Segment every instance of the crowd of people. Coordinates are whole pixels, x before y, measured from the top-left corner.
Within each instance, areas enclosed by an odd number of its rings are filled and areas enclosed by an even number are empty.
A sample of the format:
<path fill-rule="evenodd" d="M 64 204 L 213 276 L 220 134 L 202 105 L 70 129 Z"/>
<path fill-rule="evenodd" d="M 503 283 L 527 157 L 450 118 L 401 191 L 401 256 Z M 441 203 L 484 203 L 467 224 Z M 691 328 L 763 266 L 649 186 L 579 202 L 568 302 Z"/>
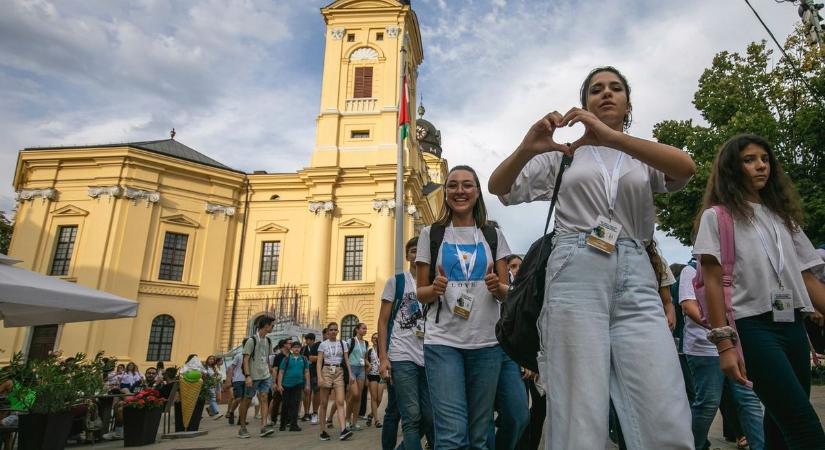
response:
<path fill-rule="evenodd" d="M 656 215 L 652 195 L 683 189 L 697 170 L 690 156 L 680 149 L 626 134 L 631 118 L 630 84 L 616 68 L 602 67 L 590 72 L 580 88 L 581 107 L 545 115 L 530 127 L 520 145 L 492 172 L 487 189 L 506 205 L 557 198 L 552 250 L 546 265 L 542 308 L 536 324 L 539 334 L 538 373 L 519 366 L 500 346 L 494 330 L 523 260 L 512 253 L 501 227 L 488 218 L 480 181 L 473 167 L 461 165 L 450 168 L 444 184 L 444 207 L 436 221 L 405 245 L 407 270 L 389 279 L 384 287 L 377 329 L 367 341 L 367 325 L 359 323 L 351 336 L 338 337 L 339 324 L 329 322 L 320 339 L 308 334 L 304 343 L 270 340 L 273 318 L 259 318 L 255 334 L 244 341 L 242 350 L 226 367 L 234 398 L 227 411 L 228 422 L 239 426 L 238 437 L 249 438 L 247 410 L 257 399 L 261 437 L 273 435 L 280 415 L 280 430 L 300 431 L 300 421 L 316 425 L 320 440 L 349 439 L 366 424 L 382 428 L 382 449 L 537 449 L 562 450 L 603 448 L 609 435 L 624 449 L 707 449 L 709 428 L 721 405 L 731 437 L 741 449 L 825 449 L 825 432 L 809 399 L 811 376 L 806 323 L 822 326 L 825 305 L 824 262 L 804 233 L 799 197 L 767 141 L 754 134 L 734 135 L 718 149 L 694 229 L 694 258 L 685 265 L 668 266 L 653 238 Z M 555 142 L 555 129 L 579 123 L 585 126 L 584 136 L 571 144 Z M 383 417 L 377 416 L 385 388 L 388 400 Z"/>

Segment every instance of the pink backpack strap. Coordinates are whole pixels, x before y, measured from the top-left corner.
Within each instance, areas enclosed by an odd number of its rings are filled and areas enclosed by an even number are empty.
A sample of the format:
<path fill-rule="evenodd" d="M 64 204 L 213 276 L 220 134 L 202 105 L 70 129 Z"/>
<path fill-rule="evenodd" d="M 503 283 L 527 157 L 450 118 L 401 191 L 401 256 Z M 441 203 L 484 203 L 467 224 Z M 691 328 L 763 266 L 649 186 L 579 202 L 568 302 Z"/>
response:
<path fill-rule="evenodd" d="M 732 303 L 732 288 L 735 259 L 735 248 L 733 219 L 728 209 L 720 205 L 712 206 L 716 213 L 719 231 L 720 245 L 720 255 L 721 259 L 723 296 L 725 304 L 727 322 L 739 335 L 736 328 L 735 319 Z M 737 351 L 742 359 L 744 358 L 740 342 L 737 338 L 736 347 Z"/>

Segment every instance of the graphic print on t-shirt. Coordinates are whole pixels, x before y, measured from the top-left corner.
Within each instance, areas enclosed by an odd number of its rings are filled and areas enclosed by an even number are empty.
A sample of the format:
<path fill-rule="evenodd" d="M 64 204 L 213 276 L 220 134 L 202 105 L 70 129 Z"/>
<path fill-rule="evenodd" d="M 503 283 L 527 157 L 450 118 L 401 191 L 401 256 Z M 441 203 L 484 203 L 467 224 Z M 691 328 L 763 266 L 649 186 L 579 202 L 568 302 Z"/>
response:
<path fill-rule="evenodd" d="M 458 244 L 458 254 L 456 244 L 445 242 L 442 245 L 441 251 L 442 265 L 447 275 L 449 281 L 469 281 L 483 280 L 488 266 L 487 257 L 483 243 L 471 244 Z M 459 258 L 463 259 L 464 267 L 468 267 L 473 258 L 473 253 L 476 253 L 474 264 L 468 280 L 465 277 L 462 266 Z"/>
<path fill-rule="evenodd" d="M 399 327 L 402 329 L 409 329 L 414 328 L 419 320 L 423 318 L 422 310 L 414 292 L 404 294 L 401 305 L 398 311 L 398 317 Z"/>

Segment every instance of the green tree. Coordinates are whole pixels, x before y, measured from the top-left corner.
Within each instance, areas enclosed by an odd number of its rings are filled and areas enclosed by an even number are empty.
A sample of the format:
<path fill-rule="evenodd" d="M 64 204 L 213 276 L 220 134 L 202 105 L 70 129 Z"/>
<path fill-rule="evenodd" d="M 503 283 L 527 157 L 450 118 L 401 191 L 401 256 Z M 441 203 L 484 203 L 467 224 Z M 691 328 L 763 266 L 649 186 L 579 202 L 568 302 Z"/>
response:
<path fill-rule="evenodd" d="M 711 66 L 702 73 L 693 103 L 708 125 L 695 124 L 692 120 L 666 120 L 655 125 L 653 134 L 659 141 L 687 150 L 697 164 L 697 174 L 685 189 L 677 193 L 657 196 L 656 203 L 660 213 L 660 228 L 690 246 L 694 219 L 701 207 L 704 190 L 716 151 L 725 140 L 738 133 L 748 132 L 761 135 L 774 145 L 775 152 L 784 169 L 794 182 L 801 196 L 805 215 L 805 231 L 814 244 L 825 242 L 825 67 L 825 51 L 809 47 L 798 30 L 786 40 L 785 50 L 794 60 L 806 82 L 801 81 L 785 57 L 776 62 L 765 42 L 750 44 L 743 55 L 722 51 L 715 56 Z"/>
<path fill-rule="evenodd" d="M 0 253 L 4 254 L 8 253 L 10 243 L 13 231 L 13 223 L 10 219 L 6 217 L 5 211 L 0 211 Z"/>

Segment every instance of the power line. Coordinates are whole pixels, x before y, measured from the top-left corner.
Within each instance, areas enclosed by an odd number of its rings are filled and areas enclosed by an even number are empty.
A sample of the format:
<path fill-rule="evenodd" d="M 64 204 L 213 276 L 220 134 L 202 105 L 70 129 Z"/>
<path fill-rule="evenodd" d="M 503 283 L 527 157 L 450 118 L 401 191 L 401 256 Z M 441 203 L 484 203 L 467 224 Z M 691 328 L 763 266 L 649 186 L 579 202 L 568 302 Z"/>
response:
<path fill-rule="evenodd" d="M 786 52 L 783 46 L 779 42 L 773 33 L 758 13 L 751 4 L 749 0 L 744 0 L 754 14 L 770 36 L 785 58 L 790 64 L 794 73 L 808 88 L 813 95 L 819 98 L 819 100 L 825 102 L 825 98 L 808 80 L 801 72 L 795 62 Z M 780 1 L 774 0 L 778 3 L 786 1 L 790 3 L 795 3 L 791 0 L 786 0 Z"/>

